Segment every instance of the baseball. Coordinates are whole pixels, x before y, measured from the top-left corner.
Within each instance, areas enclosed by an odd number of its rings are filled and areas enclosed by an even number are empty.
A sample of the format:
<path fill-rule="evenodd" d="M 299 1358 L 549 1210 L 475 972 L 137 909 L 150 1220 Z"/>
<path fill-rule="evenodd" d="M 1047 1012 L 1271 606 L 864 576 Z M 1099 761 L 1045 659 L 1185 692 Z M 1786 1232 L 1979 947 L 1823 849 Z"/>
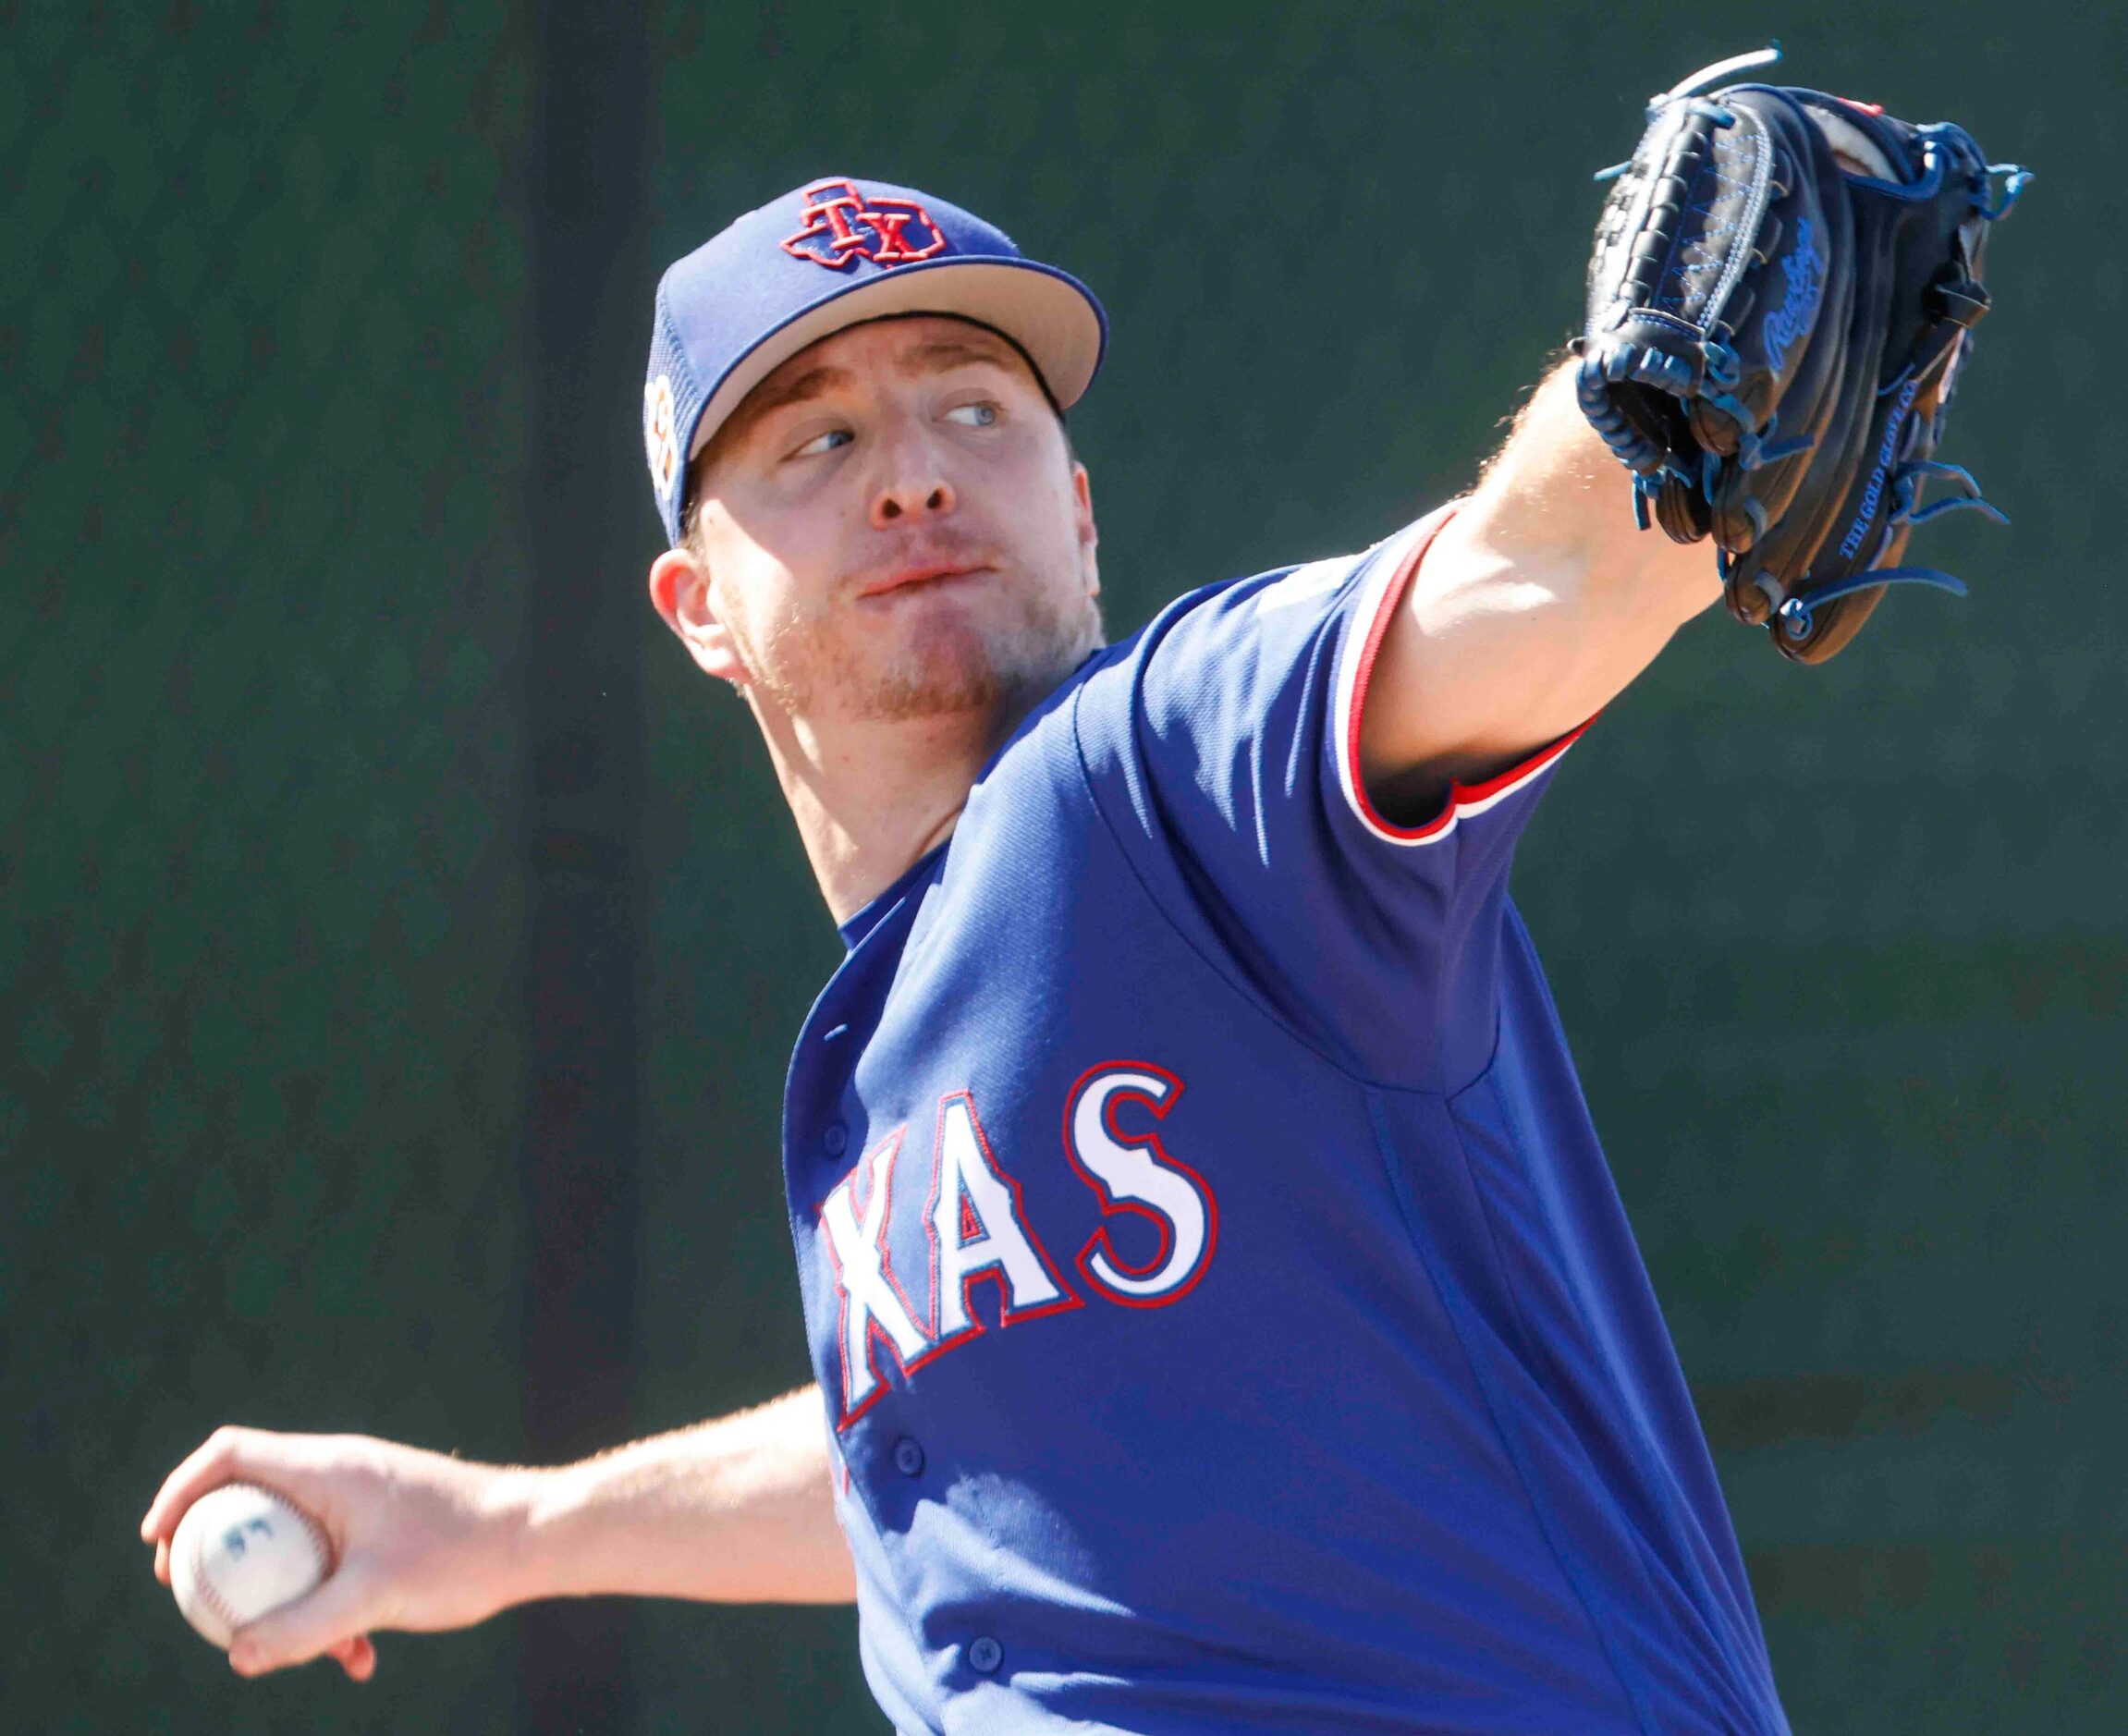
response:
<path fill-rule="evenodd" d="M 181 1613 L 203 1637 L 226 1651 L 238 1629 L 308 1593 L 326 1577 L 332 1567 L 330 1546 L 318 1522 L 275 1492 L 255 1485 L 235 1482 L 203 1495 L 186 1511 L 171 1541 L 171 1586 Z"/>

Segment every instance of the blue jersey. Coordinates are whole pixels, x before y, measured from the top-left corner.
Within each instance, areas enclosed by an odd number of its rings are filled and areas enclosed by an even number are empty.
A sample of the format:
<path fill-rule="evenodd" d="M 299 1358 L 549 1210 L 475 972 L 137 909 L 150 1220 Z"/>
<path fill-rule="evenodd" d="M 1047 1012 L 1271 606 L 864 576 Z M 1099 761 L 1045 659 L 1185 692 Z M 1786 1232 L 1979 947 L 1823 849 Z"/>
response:
<path fill-rule="evenodd" d="M 1687 1390 L 1588 1118 L 1537 960 L 1504 890 L 1513 848 L 1565 741 L 1402 828 L 1372 809 L 1356 770 L 1357 731 L 1375 650 L 1439 514 L 1366 553 L 1195 592 L 1075 671 L 987 764 L 950 839 L 844 927 L 849 956 L 813 1008 L 792 1060 L 786 1107 L 786 1178 L 813 1356 L 834 1430 L 838 1509 L 857 1565 L 862 1662 L 882 1706 L 903 1733 L 1392 1731 L 1768 1736 L 1786 1730 L 1741 1559 Z"/>

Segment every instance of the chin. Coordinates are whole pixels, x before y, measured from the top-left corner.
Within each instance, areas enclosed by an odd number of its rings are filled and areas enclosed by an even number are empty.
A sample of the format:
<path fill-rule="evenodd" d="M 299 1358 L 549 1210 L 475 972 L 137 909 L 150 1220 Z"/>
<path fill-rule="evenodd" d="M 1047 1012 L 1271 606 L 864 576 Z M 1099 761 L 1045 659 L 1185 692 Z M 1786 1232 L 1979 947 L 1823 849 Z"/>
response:
<path fill-rule="evenodd" d="M 1029 633 L 1025 623 L 1015 623 L 1015 631 L 985 630 L 978 623 L 963 617 L 925 621 L 890 656 L 876 664 L 855 690 L 862 693 L 862 715 L 887 720 L 971 715 L 993 719 L 1005 711 L 1022 708 L 1057 685 L 1077 659 L 1055 635 Z"/>
<path fill-rule="evenodd" d="M 901 720 L 967 714 L 990 714 L 1005 703 L 1011 686 L 997 665 L 981 648 L 971 647 L 966 654 L 928 654 L 897 658 L 874 671 L 859 687 L 859 715 L 882 720 Z"/>

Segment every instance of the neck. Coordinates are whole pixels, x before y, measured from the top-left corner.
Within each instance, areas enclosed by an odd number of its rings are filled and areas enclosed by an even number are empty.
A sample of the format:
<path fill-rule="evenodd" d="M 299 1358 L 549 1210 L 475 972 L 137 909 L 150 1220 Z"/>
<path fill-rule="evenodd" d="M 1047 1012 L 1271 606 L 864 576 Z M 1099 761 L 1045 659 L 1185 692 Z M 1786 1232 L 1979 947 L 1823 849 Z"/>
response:
<path fill-rule="evenodd" d="M 858 911 L 952 832 L 982 764 L 1010 727 L 1014 719 L 971 712 L 903 720 L 798 718 L 750 690 L 748 695 L 825 900 L 838 924 Z"/>

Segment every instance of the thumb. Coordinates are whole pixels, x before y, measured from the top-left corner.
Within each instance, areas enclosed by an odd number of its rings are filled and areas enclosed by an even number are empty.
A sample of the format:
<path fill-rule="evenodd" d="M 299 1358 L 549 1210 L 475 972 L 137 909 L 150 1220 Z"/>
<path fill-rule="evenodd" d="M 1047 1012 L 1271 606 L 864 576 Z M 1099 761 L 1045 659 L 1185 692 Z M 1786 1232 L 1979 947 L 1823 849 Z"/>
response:
<path fill-rule="evenodd" d="M 338 1644 L 358 1638 L 377 1623 L 370 1608 L 373 1578 L 361 1565 L 346 1565 L 306 1596 L 254 1620 L 237 1633 L 228 1651 L 231 1666 L 239 1675 L 252 1676 L 308 1662 Z"/>

